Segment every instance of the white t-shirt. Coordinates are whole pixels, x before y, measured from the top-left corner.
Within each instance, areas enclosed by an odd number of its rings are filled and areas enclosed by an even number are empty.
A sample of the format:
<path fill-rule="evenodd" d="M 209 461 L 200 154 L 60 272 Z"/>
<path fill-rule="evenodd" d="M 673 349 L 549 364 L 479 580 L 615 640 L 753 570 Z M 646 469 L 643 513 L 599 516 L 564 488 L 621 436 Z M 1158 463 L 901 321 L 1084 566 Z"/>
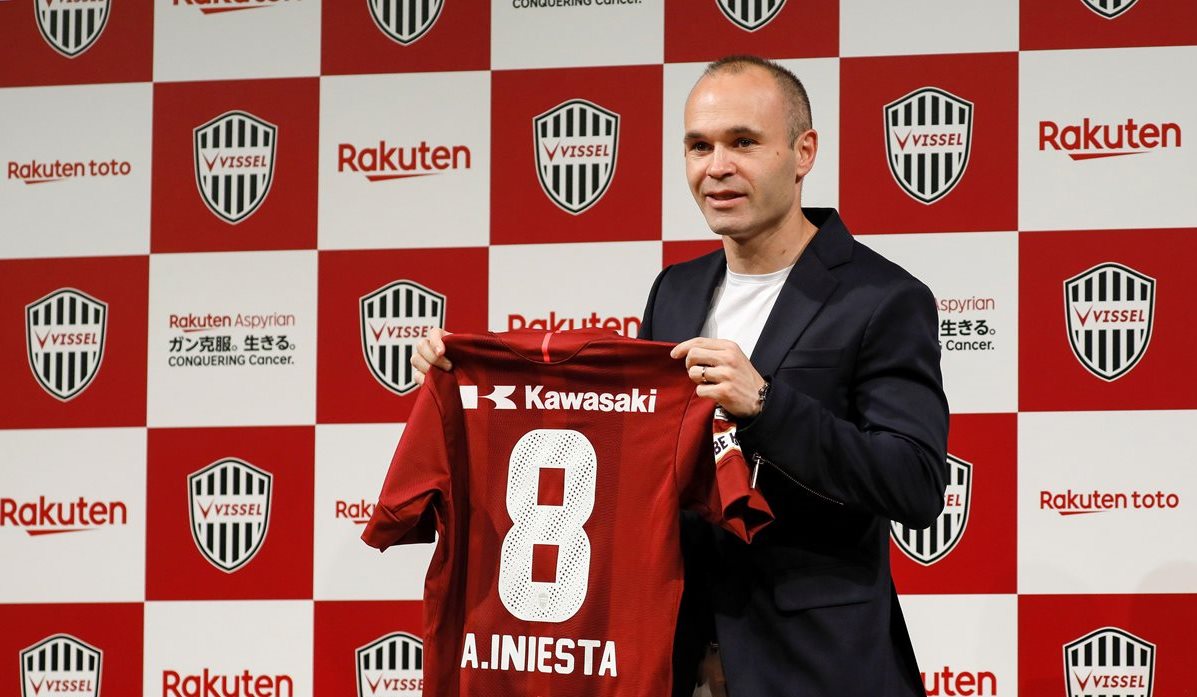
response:
<path fill-rule="evenodd" d="M 702 337 L 725 339 L 735 341 L 746 355 L 750 357 L 766 321 L 785 281 L 793 267 L 792 265 L 775 272 L 757 275 L 739 274 L 727 269 L 723 280 L 713 294 L 711 307 L 701 332 Z"/>

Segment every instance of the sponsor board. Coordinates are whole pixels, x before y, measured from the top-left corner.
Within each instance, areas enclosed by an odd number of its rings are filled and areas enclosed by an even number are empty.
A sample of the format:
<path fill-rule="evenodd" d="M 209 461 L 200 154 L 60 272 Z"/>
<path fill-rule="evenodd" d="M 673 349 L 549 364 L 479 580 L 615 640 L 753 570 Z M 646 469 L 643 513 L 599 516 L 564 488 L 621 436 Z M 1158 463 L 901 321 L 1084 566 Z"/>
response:
<path fill-rule="evenodd" d="M 25 306 L 26 330 L 29 364 L 39 385 L 52 396 L 64 402 L 72 399 L 89 386 L 99 369 L 102 361 L 107 327 L 108 304 L 73 288 L 58 290 Z"/>
<path fill-rule="evenodd" d="M 600 200 L 614 177 L 619 146 L 619 115 L 587 100 L 573 99 L 558 105 L 533 119 L 534 146 L 537 177 L 544 192 L 554 204 L 570 214 L 579 215 Z"/>
<path fill-rule="evenodd" d="M 682 3 L 664 2 L 665 63 L 708 62 L 727 55 L 748 54 L 771 57 L 782 56 L 794 58 L 833 57 L 839 55 L 841 10 L 839 0 L 759 0 L 696 0 Z M 804 38 L 801 42 L 792 40 L 800 32 Z M 805 31 L 811 27 L 819 27 L 819 31 Z"/>
<path fill-rule="evenodd" d="M 36 3 L 36 16 L 38 29 L 48 45 L 60 54 L 68 58 L 74 58 L 88 49 L 97 41 L 107 25 L 110 12 L 110 0 L 75 0 L 67 3 Z"/>
<path fill-rule="evenodd" d="M 363 355 L 371 373 L 382 386 L 401 396 L 409 393 L 418 386 L 410 362 L 418 342 L 433 328 L 444 328 L 446 297 L 413 281 L 397 280 L 361 297 L 359 306 Z"/>
<path fill-rule="evenodd" d="M 870 0 L 843 0 L 840 4 L 841 41 L 839 54 L 846 57 L 895 55 L 960 54 L 984 52 L 1014 52 L 1019 49 L 1019 2 L 996 3 L 985 0 L 961 0 L 947 4 L 927 1 L 896 4 L 877 3 Z"/>
<path fill-rule="evenodd" d="M 1018 34 L 1021 50 L 1149 47 L 1194 45 L 1197 41 L 1197 6 L 1186 2 L 1123 0 L 1021 0 L 1017 7 L 1020 25 Z"/>
<path fill-rule="evenodd" d="M 68 634 L 55 634 L 23 650 L 20 654 L 22 697 L 100 697 L 103 653 L 100 649 Z"/>
<path fill-rule="evenodd" d="M 1082 0 L 1084 6 L 1105 19 L 1114 19 L 1129 10 L 1137 4 L 1138 0 Z"/>
<path fill-rule="evenodd" d="M 1126 375 L 1143 357 L 1150 341 L 1155 308 L 1156 280 L 1121 264 L 1109 262 L 1092 267 L 1064 282 L 1066 322 L 1069 343 L 1078 361 L 1091 373 L 1102 380 L 1111 381 Z"/>
<path fill-rule="evenodd" d="M 841 58 L 841 160 L 854 165 L 840 172 L 840 212 L 854 234 L 885 233 L 979 232 L 1018 230 L 1019 102 L 1020 72 L 1017 52 Z M 819 107 L 814 105 L 816 123 Z"/>
<path fill-rule="evenodd" d="M 313 77 L 282 80 L 258 79 L 233 82 L 203 81 L 179 83 L 157 82 L 154 86 L 153 123 L 153 185 L 151 195 L 152 252 L 189 252 L 314 249 L 316 245 L 319 169 L 319 80 Z"/>
<path fill-rule="evenodd" d="M 208 428 L 150 429 L 148 443 L 148 511 L 145 589 L 147 599 L 156 601 L 201 600 L 311 599 L 314 477 L 314 427 L 239 427 L 235 428 Z"/>
<path fill-rule="evenodd" d="M 663 59 L 663 3 L 640 0 L 503 0 L 490 3 L 491 45 L 491 68 L 497 70 L 562 67 L 661 64 Z"/>
<path fill-rule="evenodd" d="M 362 542 L 361 535 L 377 504 L 379 490 L 387 464 L 391 459 L 404 428 L 402 424 L 321 424 L 316 427 L 315 483 L 314 596 L 317 600 L 417 600 L 423 597 L 424 581 L 435 544 L 396 545 L 383 555 Z"/>
<path fill-rule="evenodd" d="M 1187 529 L 1197 523 L 1192 479 L 1178 454 L 1197 446 L 1197 411 L 1105 411 L 1020 413 L 1018 426 L 1019 460 L 1017 533 L 1019 591 L 1027 593 L 1186 593 L 1197 580 L 1197 552 L 1189 546 L 1170 544 L 1160 531 Z M 1134 453 L 1134 466 L 1127 467 L 1128 453 Z"/>
<path fill-rule="evenodd" d="M 267 603 L 222 602 L 147 602 L 145 614 L 145 657 L 143 669 L 144 694 L 160 697 L 299 697 L 312 694 L 313 614 L 311 601 L 278 601 Z M 228 632 L 204 631 L 213 626 L 236 626 L 238 631 Z"/>
<path fill-rule="evenodd" d="M 204 558 L 219 569 L 228 573 L 235 572 L 254 558 L 266 537 L 269 527 L 273 480 L 273 475 L 237 458 L 223 458 L 189 475 L 187 479 L 188 510 L 193 541 Z"/>
<path fill-rule="evenodd" d="M 950 192 L 965 174 L 971 147 L 974 103 L 935 87 L 922 87 L 884 106 L 887 163 L 895 180 L 905 193 L 921 203 L 932 204 Z"/>
<path fill-rule="evenodd" d="M 279 127 L 244 111 L 229 111 L 194 129 L 193 134 L 196 183 L 203 202 L 213 214 L 227 223 L 236 224 L 255 212 L 269 193 L 273 177 Z"/>
<path fill-rule="evenodd" d="M 423 641 L 408 632 L 394 632 L 356 649 L 355 655 L 358 697 L 416 697 L 423 693 Z"/>
<path fill-rule="evenodd" d="M 407 46 L 420 39 L 431 29 L 440 16 L 446 0 L 368 0 L 369 12 L 377 27 L 385 36 L 402 45 Z"/>
<path fill-rule="evenodd" d="M 330 76 L 321 80 L 318 233 L 320 249 L 376 249 L 483 246 L 489 241 L 490 131 L 490 75 L 485 72 L 442 72 L 419 74 Z"/>
<path fill-rule="evenodd" d="M 784 7 L 786 0 L 763 0 L 763 2 L 749 2 L 742 0 L 715 0 L 716 4 L 727 20 L 745 31 L 753 32 L 763 27 L 772 21 Z"/>
<path fill-rule="evenodd" d="M 922 682 L 927 697 L 992 697 L 1015 694 L 1018 676 L 1017 649 L 1017 597 L 1012 594 L 983 594 L 979 595 L 934 595 L 902 596 L 901 602 L 915 652 Z"/>

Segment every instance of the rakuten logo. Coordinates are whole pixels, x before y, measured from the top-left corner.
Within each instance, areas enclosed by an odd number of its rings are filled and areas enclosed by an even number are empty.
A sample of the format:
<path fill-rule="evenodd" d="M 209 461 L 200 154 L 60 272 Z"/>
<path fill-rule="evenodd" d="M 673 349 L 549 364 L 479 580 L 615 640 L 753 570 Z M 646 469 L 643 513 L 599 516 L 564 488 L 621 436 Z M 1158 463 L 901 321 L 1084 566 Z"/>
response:
<path fill-rule="evenodd" d="M 358 147 L 352 144 L 342 143 L 338 146 L 338 172 L 360 172 L 365 174 L 366 179 L 373 182 L 432 175 L 449 171 L 471 169 L 472 155 L 468 146 L 462 145 L 442 146 L 430 146 L 424 141 L 412 146 L 392 146 L 382 139 L 376 147 Z"/>
<path fill-rule="evenodd" d="M 38 184 L 59 181 L 72 178 L 128 176 L 132 173 L 131 162 L 114 159 L 103 161 L 92 160 L 86 161 L 65 161 L 61 160 L 47 161 L 32 160 L 27 162 L 7 161 L 7 178 L 22 180 L 26 184 Z"/>
<path fill-rule="evenodd" d="M 616 331 L 625 336 L 633 337 L 637 335 L 641 322 L 640 318 L 635 316 L 607 317 L 600 316 L 595 312 L 577 317 L 559 315 L 551 310 L 547 317 L 526 317 L 521 314 L 508 314 L 508 331 L 523 329 L 530 329 L 556 332 L 570 329 L 589 328 L 606 329 Z"/>
<path fill-rule="evenodd" d="M 928 697 L 936 697 L 942 695 L 948 697 L 996 696 L 998 694 L 997 679 L 994 673 L 987 671 L 954 671 L 948 666 L 944 666 L 940 671 L 929 674 L 925 672 L 920 673 Z"/>
<path fill-rule="evenodd" d="M 334 518 L 341 520 L 348 520 L 356 524 L 366 524 L 374 512 L 376 505 L 363 499 L 357 501 L 352 501 L 336 500 Z"/>
<path fill-rule="evenodd" d="M 163 671 L 162 697 L 294 697 L 293 679 L 287 675 L 264 675 L 254 676 L 248 669 L 237 675 L 228 675 L 213 673 L 206 668 L 199 674 L 184 674 L 171 670 Z"/>
<path fill-rule="evenodd" d="M 1177 509 L 1180 503 L 1179 494 L 1159 491 L 1153 492 L 1104 492 L 1097 490 L 1089 492 L 1076 492 L 1068 488 L 1065 492 L 1040 491 L 1040 510 L 1056 510 L 1061 516 L 1097 513 L 1115 510 Z"/>
<path fill-rule="evenodd" d="M 54 501 L 40 495 L 37 500 L 24 502 L 11 498 L 0 498 L 0 527 L 12 526 L 24 528 L 26 533 L 31 536 L 84 531 L 106 526 L 123 526 L 127 524 L 127 505 L 121 501 L 101 502 L 90 502 L 82 496 L 73 501 Z"/>
<path fill-rule="evenodd" d="M 1048 120 L 1039 122 L 1039 150 L 1044 151 L 1049 149 L 1067 152 L 1072 159 L 1081 160 L 1143 153 L 1160 148 L 1179 148 L 1182 144 L 1182 130 L 1179 124 L 1170 122 L 1139 124 L 1129 117 L 1125 123 L 1113 124 L 1094 123 L 1088 118 L 1084 118 L 1081 124 L 1061 124 Z"/>
<path fill-rule="evenodd" d="M 276 6 L 285 3 L 293 3 L 298 2 L 302 0 L 173 0 L 173 5 L 177 7 L 181 5 L 198 7 L 203 14 L 211 14 Z"/>

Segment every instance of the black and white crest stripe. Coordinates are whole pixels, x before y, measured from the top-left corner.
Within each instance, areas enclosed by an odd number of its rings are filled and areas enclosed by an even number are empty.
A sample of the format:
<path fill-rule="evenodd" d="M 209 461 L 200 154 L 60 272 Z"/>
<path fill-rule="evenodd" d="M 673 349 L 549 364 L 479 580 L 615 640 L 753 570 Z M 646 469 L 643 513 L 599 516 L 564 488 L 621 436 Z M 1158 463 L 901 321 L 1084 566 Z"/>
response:
<path fill-rule="evenodd" d="M 106 333 L 107 304 L 76 289 L 66 288 L 54 292 L 26 306 L 26 327 L 29 362 L 35 378 L 41 387 L 61 401 L 67 401 L 78 395 L 93 381 L 102 360 Z M 62 330 L 93 333 L 97 338 L 96 343 L 81 345 L 54 345 L 49 343 L 48 336 Z"/>
<path fill-rule="evenodd" d="M 89 0 L 82 5 L 70 4 L 52 4 L 39 0 L 34 0 L 38 27 L 45 41 L 56 51 L 66 57 L 71 58 L 77 57 L 93 45 L 106 26 L 110 12 L 110 0 Z"/>
<path fill-rule="evenodd" d="M 195 129 L 195 161 L 197 181 L 201 196 L 208 208 L 219 217 L 229 223 L 238 223 L 256 211 L 266 196 L 272 183 L 274 167 L 274 155 L 277 145 L 277 127 L 246 112 L 232 110 Z M 255 148 L 257 153 L 269 149 L 268 163 L 264 171 L 236 173 L 211 173 L 221 154 Z"/>
<path fill-rule="evenodd" d="M 371 15 L 379 29 L 387 36 L 400 44 L 408 45 L 423 37 L 438 19 L 446 0 L 367 0 Z"/>
<path fill-rule="evenodd" d="M 774 19 L 787 0 L 715 0 L 720 9 L 729 20 L 739 27 L 747 31 L 755 31 L 764 26 Z"/>
<path fill-rule="evenodd" d="M 959 181 L 967 165 L 971 143 L 973 104 L 938 88 L 923 87 L 885 106 L 885 122 L 888 165 L 896 181 L 907 194 L 924 204 L 933 203 L 949 193 Z M 909 149 L 901 146 L 903 137 L 909 139 L 916 130 L 924 133 L 928 131 L 960 132 L 963 145 L 933 148 L 928 151 L 917 151 L 913 140 Z"/>

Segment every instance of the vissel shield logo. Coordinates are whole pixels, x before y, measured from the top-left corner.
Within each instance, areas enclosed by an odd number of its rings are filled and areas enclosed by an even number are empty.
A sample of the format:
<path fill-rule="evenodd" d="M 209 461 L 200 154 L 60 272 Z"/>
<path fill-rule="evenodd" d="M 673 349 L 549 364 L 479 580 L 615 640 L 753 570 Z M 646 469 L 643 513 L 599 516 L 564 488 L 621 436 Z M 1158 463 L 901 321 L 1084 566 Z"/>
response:
<path fill-rule="evenodd" d="M 46 42 L 56 51 L 67 58 L 77 57 L 93 45 L 103 31 L 108 21 L 110 0 L 75 0 L 68 2 L 53 3 L 48 0 L 34 0 L 38 28 Z"/>
<path fill-rule="evenodd" d="M 1155 663 L 1155 645 L 1118 628 L 1106 627 L 1094 631 L 1064 646 L 1064 666 L 1068 697 L 1106 697 L 1113 694 L 1122 697 L 1151 697 Z"/>
<path fill-rule="evenodd" d="M 196 181 L 201 197 L 210 210 L 221 219 L 231 224 L 239 223 L 256 211 L 268 193 L 273 179 L 278 127 L 246 112 L 230 110 L 193 130 Z"/>
<path fill-rule="evenodd" d="M 784 5 L 786 0 L 715 0 L 719 8 L 727 18 L 737 26 L 749 32 L 755 31 L 771 22 L 777 15 Z"/>
<path fill-rule="evenodd" d="M 358 697 L 418 697 L 423 692 L 423 648 L 421 639 L 404 632 L 393 632 L 357 649 L 356 654 Z"/>
<path fill-rule="evenodd" d="M 959 183 L 967 166 L 970 149 L 974 104 L 936 87 L 923 87 L 906 95 L 884 107 L 887 159 L 891 173 L 902 190 L 921 203 L 932 204 L 946 195 Z"/>
<path fill-rule="evenodd" d="M 444 5 L 444 0 L 366 0 L 371 16 L 377 26 L 386 36 L 403 45 L 409 45 L 423 37 L 437 21 Z"/>
<path fill-rule="evenodd" d="M 273 475 L 236 458 L 226 458 L 215 462 L 188 476 L 189 519 L 194 540 L 201 554 L 217 568 L 227 573 L 235 572 L 251 560 L 260 549 L 268 531 Z"/>
<path fill-rule="evenodd" d="M 68 634 L 55 634 L 23 650 L 20 654 L 22 697 L 100 697 L 102 651 Z"/>
<path fill-rule="evenodd" d="M 584 99 L 575 99 L 563 103 L 534 118 L 534 141 L 538 179 L 543 189 L 552 202 L 569 214 L 580 214 L 598 202 L 605 193 L 614 175 L 618 145 L 619 115 Z"/>
<path fill-rule="evenodd" d="M 1068 338 L 1075 356 L 1086 369 L 1103 380 L 1113 381 L 1128 373 L 1143 357 L 1151 337 L 1156 286 L 1155 279 L 1117 263 L 1102 263 L 1068 280 L 1064 284 Z"/>
<path fill-rule="evenodd" d="M 106 303 L 75 289 L 65 288 L 56 291 L 26 306 L 26 331 L 29 363 L 38 384 L 54 397 L 64 402 L 74 398 L 90 385 L 100 367 L 105 342 L 108 307 Z"/>
<path fill-rule="evenodd" d="M 963 536 L 968 521 L 971 497 L 972 471 L 973 465 L 949 454 L 947 458 L 949 469 L 949 480 L 946 488 L 944 509 L 932 525 L 922 530 L 913 530 L 897 522 L 891 522 L 891 535 L 896 544 L 909 558 L 926 567 L 941 560 L 953 550 Z"/>
<path fill-rule="evenodd" d="M 1097 14 L 1107 19 L 1112 19 L 1119 16 L 1128 10 L 1138 2 L 1138 0 L 1083 0 L 1085 6 Z"/>
<path fill-rule="evenodd" d="M 410 359 L 419 340 L 427 335 L 429 328 L 444 328 L 445 310 L 445 296 L 412 281 L 398 280 L 359 298 L 363 353 L 372 375 L 386 388 L 399 395 L 405 395 L 417 387 Z"/>

